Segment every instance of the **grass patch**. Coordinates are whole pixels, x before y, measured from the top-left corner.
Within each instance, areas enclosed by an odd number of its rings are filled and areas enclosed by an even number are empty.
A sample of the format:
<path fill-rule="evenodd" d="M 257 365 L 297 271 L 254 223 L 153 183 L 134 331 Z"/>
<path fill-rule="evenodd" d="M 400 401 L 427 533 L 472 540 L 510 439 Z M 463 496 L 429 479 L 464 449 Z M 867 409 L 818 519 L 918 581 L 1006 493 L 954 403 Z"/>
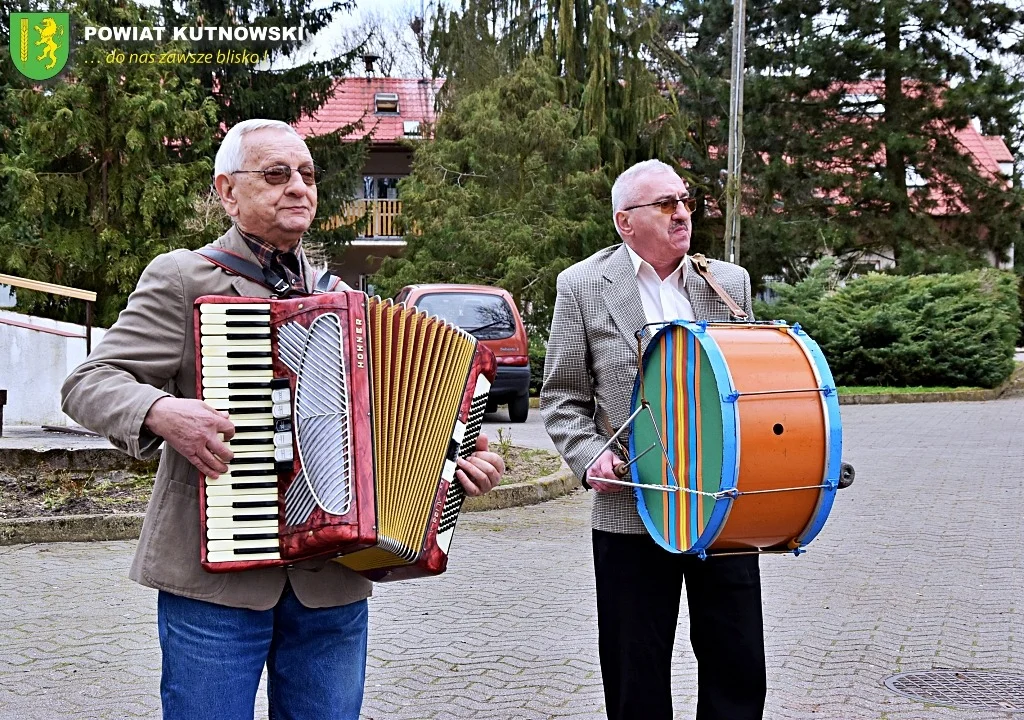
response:
<path fill-rule="evenodd" d="M 838 386 L 839 395 L 866 395 L 889 394 L 912 394 L 946 392 L 976 391 L 985 389 L 977 387 L 950 387 L 940 386 L 930 387 L 922 386 L 902 387 L 880 386 Z"/>

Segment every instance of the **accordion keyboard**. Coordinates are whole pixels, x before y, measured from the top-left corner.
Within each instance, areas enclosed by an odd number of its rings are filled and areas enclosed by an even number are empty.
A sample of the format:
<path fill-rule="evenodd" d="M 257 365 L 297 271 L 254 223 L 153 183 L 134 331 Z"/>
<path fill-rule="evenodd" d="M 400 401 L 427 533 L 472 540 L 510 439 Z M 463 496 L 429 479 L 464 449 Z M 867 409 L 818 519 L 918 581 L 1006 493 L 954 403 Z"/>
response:
<path fill-rule="evenodd" d="M 202 390 L 204 402 L 218 410 L 225 411 L 235 427 L 235 434 L 228 443 L 234 455 L 225 474 L 205 480 L 206 546 L 208 563 L 280 559 L 278 528 L 278 470 L 292 466 L 292 447 L 290 390 L 287 379 L 273 379 L 271 351 L 270 305 L 263 303 L 200 305 L 201 320 Z"/>

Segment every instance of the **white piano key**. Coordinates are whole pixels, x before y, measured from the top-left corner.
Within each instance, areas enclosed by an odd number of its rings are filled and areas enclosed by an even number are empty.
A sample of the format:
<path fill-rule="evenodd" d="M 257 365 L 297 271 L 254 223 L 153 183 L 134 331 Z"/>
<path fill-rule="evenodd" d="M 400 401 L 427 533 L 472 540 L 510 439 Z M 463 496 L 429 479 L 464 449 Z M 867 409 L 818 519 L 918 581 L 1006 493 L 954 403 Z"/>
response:
<path fill-rule="evenodd" d="M 205 378 L 202 383 L 204 390 L 211 388 L 226 388 L 234 390 L 250 390 L 254 389 L 261 390 L 266 389 L 262 387 L 250 387 L 256 385 L 265 385 L 268 389 L 270 385 L 270 381 L 265 378 L 259 377 L 250 378 L 244 377 L 245 372 L 238 372 L 235 377 L 222 376 Z M 241 387 L 242 385 L 249 386 L 249 387 Z"/>
<path fill-rule="evenodd" d="M 232 400 L 225 398 L 209 398 L 205 401 L 217 410 L 227 410 L 248 408 L 265 409 L 273 416 L 273 406 L 268 402 L 257 400 Z"/>
<path fill-rule="evenodd" d="M 231 323 L 258 323 L 269 327 L 270 321 L 269 315 L 252 314 L 224 315 L 211 315 L 201 316 L 201 328 L 205 329 L 208 328 L 231 327 Z"/>
<path fill-rule="evenodd" d="M 270 303 L 202 303 L 200 306 L 201 315 L 227 315 L 229 310 L 260 310 L 269 311 L 270 307 Z"/>
<path fill-rule="evenodd" d="M 279 552 L 258 553 L 237 554 L 228 551 L 207 553 L 207 563 L 233 562 L 240 561 L 269 560 L 279 560 L 280 556 Z"/>
<path fill-rule="evenodd" d="M 239 352 L 271 352 L 271 344 L 269 340 L 252 340 L 230 345 L 222 345 L 206 346 L 201 349 L 201 354 L 204 360 L 213 357 L 226 357 L 228 353 Z"/>
<path fill-rule="evenodd" d="M 278 527 L 278 520 L 242 521 L 237 521 L 227 517 L 207 517 L 207 527 L 211 529 L 264 529 L 268 532 L 276 532 Z"/>
<path fill-rule="evenodd" d="M 207 528 L 206 537 L 209 540 L 228 540 L 235 539 L 236 536 L 243 538 L 254 535 L 273 535 L 275 539 L 279 536 L 275 528 Z M 272 539 L 271 542 L 276 542 Z"/>
<path fill-rule="evenodd" d="M 236 491 L 236 494 L 226 495 L 212 495 L 208 493 L 207 498 L 207 507 L 229 507 L 236 502 L 271 502 L 276 506 L 278 495 L 276 491 L 272 490 L 269 494 L 265 488 L 258 494 L 246 494 Z"/>
<path fill-rule="evenodd" d="M 221 507 L 222 506 L 207 507 L 207 519 L 222 518 L 233 519 L 240 522 L 245 522 L 244 517 L 251 516 L 277 515 L 277 508 L 276 504 L 272 507 L 241 508 Z"/>
<path fill-rule="evenodd" d="M 240 497 L 244 496 L 249 497 L 257 495 L 264 495 L 270 493 L 275 493 L 276 498 L 276 490 L 273 488 L 261 487 L 267 482 L 262 480 L 248 485 L 240 481 L 229 485 L 207 485 L 206 490 L 206 496 L 208 500 L 213 497 Z"/>
<path fill-rule="evenodd" d="M 203 367 L 237 367 L 243 365 L 271 365 L 272 359 L 269 352 L 265 356 L 259 357 L 238 357 L 216 356 L 203 357 Z"/>
<path fill-rule="evenodd" d="M 272 369 L 258 370 L 234 370 L 228 367 L 212 366 L 203 365 L 203 378 L 222 377 L 226 377 L 238 380 L 242 378 L 248 379 L 269 380 L 273 379 L 273 373 Z"/>
<path fill-rule="evenodd" d="M 219 478 L 206 478 L 206 485 L 229 485 L 235 482 L 239 482 L 254 481 L 260 479 L 264 481 L 277 480 L 277 474 L 272 463 L 267 463 L 244 468 L 240 466 L 232 468 L 237 471 L 254 471 L 258 470 L 267 473 L 264 475 L 254 475 L 232 476 L 231 472 L 221 474 Z"/>
<path fill-rule="evenodd" d="M 231 338 L 224 335 L 201 335 L 201 348 L 205 348 L 209 346 L 231 346 L 243 342 L 247 344 L 256 341 L 269 341 L 269 330 L 262 330 L 258 328 L 251 328 L 247 329 L 239 329 L 231 334 L 245 335 L 245 337 Z M 250 332 L 243 332 L 246 330 Z"/>
<path fill-rule="evenodd" d="M 203 390 L 204 400 L 208 401 L 212 399 L 227 399 L 231 396 L 246 396 L 264 398 L 268 406 L 273 404 L 269 388 L 248 388 L 209 387 Z"/>
<path fill-rule="evenodd" d="M 277 542 L 267 539 L 256 539 L 244 540 L 226 539 L 224 540 L 211 540 L 207 542 L 208 553 L 212 553 L 222 551 L 228 551 L 232 552 L 241 549 L 266 549 L 267 552 L 278 552 L 278 547 Z"/>

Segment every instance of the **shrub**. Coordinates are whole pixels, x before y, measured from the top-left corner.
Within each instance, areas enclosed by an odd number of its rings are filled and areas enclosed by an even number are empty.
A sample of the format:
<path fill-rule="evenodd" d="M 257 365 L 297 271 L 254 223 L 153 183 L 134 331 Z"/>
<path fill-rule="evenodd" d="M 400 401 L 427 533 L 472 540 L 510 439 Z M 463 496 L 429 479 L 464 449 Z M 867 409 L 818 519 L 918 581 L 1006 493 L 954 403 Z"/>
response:
<path fill-rule="evenodd" d="M 758 303 L 757 317 L 798 322 L 820 344 L 838 385 L 945 386 L 994 387 L 1008 378 L 1014 369 L 1013 353 L 1019 330 L 1018 278 L 1012 273 L 993 269 L 976 270 L 958 274 L 896 276 L 873 273 L 847 283 L 844 288 L 832 289 L 832 265 L 823 262 L 808 278 L 792 286 L 781 284 L 772 286 L 780 298 L 772 304 Z"/>

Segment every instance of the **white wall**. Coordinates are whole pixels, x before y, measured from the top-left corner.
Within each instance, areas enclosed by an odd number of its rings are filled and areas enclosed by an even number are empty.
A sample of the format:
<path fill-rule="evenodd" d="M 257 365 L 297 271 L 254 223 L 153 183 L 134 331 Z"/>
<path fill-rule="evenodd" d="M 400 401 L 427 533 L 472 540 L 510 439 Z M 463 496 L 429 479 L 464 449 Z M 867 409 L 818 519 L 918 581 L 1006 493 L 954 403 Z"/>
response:
<path fill-rule="evenodd" d="M 8 399 L 4 411 L 4 425 L 47 425 L 66 426 L 74 423 L 60 409 L 60 389 L 66 376 L 86 358 L 84 337 L 66 337 L 28 328 L 13 326 L 0 322 L 0 389 L 8 390 Z M 8 311 L 0 311 L 0 318 L 30 324 L 37 328 L 49 328 L 84 335 L 83 326 L 20 314 Z M 104 334 L 104 329 L 92 328 L 92 342 L 94 348 Z"/>

